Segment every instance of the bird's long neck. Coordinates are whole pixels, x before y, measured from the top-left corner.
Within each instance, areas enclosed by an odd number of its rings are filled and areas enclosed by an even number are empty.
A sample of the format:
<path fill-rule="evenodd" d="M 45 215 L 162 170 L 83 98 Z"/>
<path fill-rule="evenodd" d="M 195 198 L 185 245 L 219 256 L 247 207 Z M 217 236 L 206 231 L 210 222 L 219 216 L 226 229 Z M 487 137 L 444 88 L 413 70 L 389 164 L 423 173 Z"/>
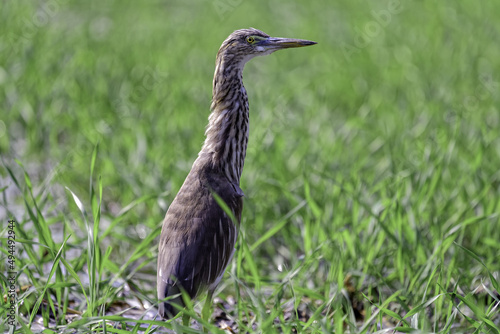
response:
<path fill-rule="evenodd" d="M 240 178 L 244 164 L 247 146 L 249 129 L 249 112 L 247 94 L 242 81 L 243 62 L 219 52 L 216 62 L 216 68 L 213 83 L 213 93 L 209 123 L 206 130 L 206 139 L 200 154 L 208 154 L 209 158 L 211 164 L 225 174 L 228 179 L 235 184 L 239 184 Z"/>

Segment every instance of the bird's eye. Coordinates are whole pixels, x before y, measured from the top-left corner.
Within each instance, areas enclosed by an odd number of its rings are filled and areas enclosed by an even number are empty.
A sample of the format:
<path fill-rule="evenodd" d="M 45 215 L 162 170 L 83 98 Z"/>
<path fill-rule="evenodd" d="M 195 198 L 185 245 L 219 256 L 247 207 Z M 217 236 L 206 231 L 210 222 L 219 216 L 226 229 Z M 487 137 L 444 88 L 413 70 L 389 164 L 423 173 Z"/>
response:
<path fill-rule="evenodd" d="M 255 40 L 254 37 L 250 36 L 249 35 L 246 39 L 247 42 L 251 44 L 252 42 L 253 44 Z"/>

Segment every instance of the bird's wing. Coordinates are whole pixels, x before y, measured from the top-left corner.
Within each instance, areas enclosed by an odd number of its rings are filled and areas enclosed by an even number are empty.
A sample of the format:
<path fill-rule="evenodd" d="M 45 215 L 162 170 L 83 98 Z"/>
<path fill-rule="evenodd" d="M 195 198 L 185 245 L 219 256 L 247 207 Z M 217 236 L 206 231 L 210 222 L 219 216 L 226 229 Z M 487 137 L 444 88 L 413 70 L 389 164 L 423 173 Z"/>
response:
<path fill-rule="evenodd" d="M 195 188 L 196 182 L 186 183 L 189 187 L 183 187 L 170 206 L 163 223 L 163 230 L 160 238 L 158 264 L 158 296 L 160 300 L 179 293 L 181 286 L 192 299 L 202 290 L 208 287 L 214 288 L 222 276 L 234 250 L 234 246 L 237 238 L 237 228 L 212 196 L 212 191 L 217 192 L 232 210 L 238 222 L 241 216 L 242 199 L 233 186 L 227 183 L 219 182 L 215 183 L 211 191 L 205 187 Z M 181 299 L 175 299 L 176 304 L 183 304 Z M 169 309 L 168 312 L 175 314 L 173 310 Z M 168 303 L 164 307 L 171 308 Z"/>
<path fill-rule="evenodd" d="M 203 287 L 203 283 L 212 283 L 221 275 L 228 263 L 236 242 L 237 234 L 237 229 L 231 220 L 219 207 L 215 200 L 211 200 L 211 209 L 197 217 L 190 218 L 188 229 L 180 228 L 180 224 L 173 224 L 169 221 L 176 218 L 167 214 L 164 224 L 164 231 L 160 240 L 158 274 L 165 285 L 174 285 L 177 281 L 193 299 L 198 293 L 197 288 Z M 210 213 L 210 211 L 219 211 L 219 214 Z M 166 296 L 171 295 L 167 291 Z"/>

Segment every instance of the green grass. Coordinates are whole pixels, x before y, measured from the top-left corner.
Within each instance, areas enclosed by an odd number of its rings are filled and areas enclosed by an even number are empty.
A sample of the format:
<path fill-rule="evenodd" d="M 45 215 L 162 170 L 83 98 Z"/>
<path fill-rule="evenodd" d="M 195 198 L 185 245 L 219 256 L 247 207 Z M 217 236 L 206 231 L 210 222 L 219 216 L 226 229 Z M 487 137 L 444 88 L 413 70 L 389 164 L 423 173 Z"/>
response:
<path fill-rule="evenodd" d="M 396 7 L 389 1 L 282 2 L 250 1 L 94 1 L 50 0 L 46 2 L 5 0 L 1 3 L 0 24 L 0 200 L 1 238 L 0 285 L 3 296 L 9 292 L 8 274 L 7 219 L 16 219 L 17 332 L 87 332 L 118 333 L 159 330 L 158 324 L 181 332 L 180 322 L 164 323 L 154 319 L 157 242 L 161 221 L 201 147 L 209 110 L 215 55 L 222 41 L 235 29 L 253 26 L 275 36 L 317 40 L 317 46 L 280 52 L 250 61 L 244 72 L 251 110 L 250 140 L 241 185 L 246 194 L 241 233 L 234 258 L 218 292 L 235 332 L 298 333 L 500 333 L 499 295 L 500 255 L 500 43 L 499 1 L 402 1 Z M 1 298 L 2 324 L 7 331 L 8 300 Z M 199 321 L 200 307 L 197 303 L 191 313 Z"/>

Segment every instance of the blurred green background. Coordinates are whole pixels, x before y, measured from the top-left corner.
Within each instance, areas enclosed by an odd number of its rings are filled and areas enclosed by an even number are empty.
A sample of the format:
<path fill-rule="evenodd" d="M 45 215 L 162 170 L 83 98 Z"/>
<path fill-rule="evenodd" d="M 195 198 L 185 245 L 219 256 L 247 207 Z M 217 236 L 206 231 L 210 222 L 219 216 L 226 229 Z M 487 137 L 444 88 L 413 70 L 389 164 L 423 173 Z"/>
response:
<path fill-rule="evenodd" d="M 299 263 L 299 273 L 289 283 L 307 290 L 295 294 L 330 300 L 333 283 L 340 292 L 346 275 L 352 275 L 356 290 L 377 299 L 380 304 L 396 291 L 405 296 L 394 309 L 402 315 L 427 297 L 462 288 L 464 296 L 475 289 L 474 280 L 488 279 L 488 269 L 498 274 L 500 251 L 500 138 L 500 26 L 498 1 L 256 1 L 234 0 L 198 1 L 21 1 L 5 0 L 0 5 L 0 149 L 4 166 L 0 170 L 2 195 L 1 219 L 16 218 L 28 239 L 39 240 L 25 206 L 34 206 L 25 184 L 21 162 L 30 177 L 35 197 L 58 245 L 71 232 L 70 245 L 85 255 L 86 230 L 66 186 L 79 197 L 91 213 L 88 189 L 93 148 L 99 143 L 93 179 L 102 178 L 101 250 L 112 247 L 109 261 L 118 268 L 140 241 L 158 230 L 165 211 L 184 180 L 202 144 L 209 111 L 215 56 L 222 41 L 234 30 L 253 26 L 273 36 L 301 38 L 319 42 L 314 47 L 285 51 L 250 61 L 243 74 L 250 101 L 250 139 L 241 185 L 246 195 L 241 232 L 253 255 L 254 267 L 246 262 L 248 255 L 241 253 L 237 274 L 246 284 L 276 290 L 276 285 Z M 454 299 L 441 297 L 432 316 L 422 315 L 415 328 L 438 331 L 451 319 Z M 154 276 L 156 244 L 138 259 L 145 264 L 143 271 Z M 498 316 L 487 313 L 490 297 L 476 301 L 498 326 Z M 154 300 L 154 282 L 149 282 L 143 294 Z M 482 266 L 458 245 L 473 251 L 486 265 Z M 29 276 L 21 275 L 20 281 L 36 285 Z M 452 321 L 463 325 L 464 318 L 456 314 Z M 24 271 L 37 266 L 26 259 Z M 126 214 L 122 209 L 140 198 Z M 371 288 L 381 281 L 387 290 Z M 41 263 L 51 261 L 40 254 Z"/>

